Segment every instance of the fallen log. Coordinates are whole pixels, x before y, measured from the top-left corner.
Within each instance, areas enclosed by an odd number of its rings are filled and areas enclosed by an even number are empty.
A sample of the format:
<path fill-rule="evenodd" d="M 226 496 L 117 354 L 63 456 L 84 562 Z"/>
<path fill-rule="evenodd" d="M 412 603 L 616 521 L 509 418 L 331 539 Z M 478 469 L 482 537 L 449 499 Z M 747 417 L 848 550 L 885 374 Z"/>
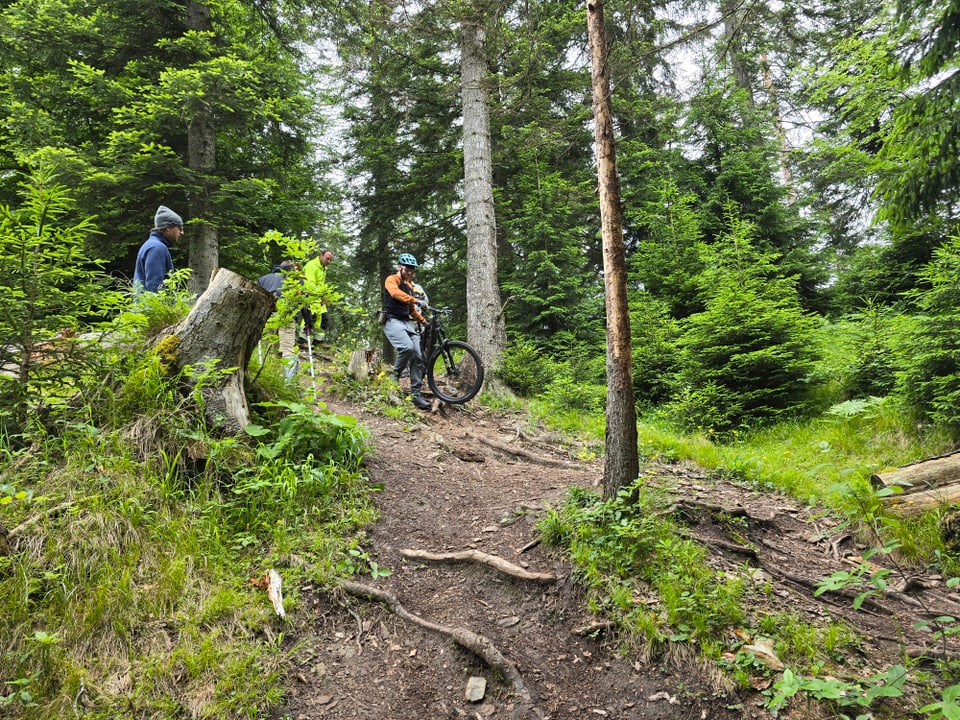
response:
<path fill-rule="evenodd" d="M 477 655 L 495 671 L 508 681 L 521 700 L 518 704 L 516 718 L 533 717 L 542 719 L 542 715 L 533 705 L 531 696 L 517 667 L 502 654 L 487 637 L 463 628 L 444 626 L 425 619 L 406 610 L 396 597 L 387 591 L 345 579 L 340 581 L 340 587 L 351 596 L 375 600 L 384 604 L 395 614 L 403 620 L 446 637 Z"/>
<path fill-rule="evenodd" d="M 881 498 L 882 504 L 889 510 L 903 516 L 915 516 L 927 511 L 936 509 L 942 506 L 960 503 L 960 481 L 950 485 L 934 487 L 930 489 L 906 492 Z"/>
<path fill-rule="evenodd" d="M 870 479 L 874 487 L 889 487 L 895 485 L 903 487 L 906 493 L 928 489 L 956 483 L 960 483 L 960 452 L 954 452 L 945 455 L 927 459 L 896 468 L 885 470 L 871 475 Z"/>
<path fill-rule="evenodd" d="M 557 581 L 557 577 L 549 573 L 530 572 L 524 568 L 492 555 L 476 550 L 469 550 L 441 553 L 410 549 L 401 549 L 400 554 L 405 558 L 431 561 L 435 562 L 458 561 L 471 561 L 487 565 L 496 569 L 503 573 L 516 578 L 536 582 L 551 583 Z"/>

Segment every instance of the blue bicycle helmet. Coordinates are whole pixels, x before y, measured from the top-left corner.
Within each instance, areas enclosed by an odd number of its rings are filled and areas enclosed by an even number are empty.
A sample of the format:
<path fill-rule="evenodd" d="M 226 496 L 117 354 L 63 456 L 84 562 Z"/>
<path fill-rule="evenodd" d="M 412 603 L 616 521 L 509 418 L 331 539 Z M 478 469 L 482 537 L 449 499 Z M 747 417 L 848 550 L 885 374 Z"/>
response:
<path fill-rule="evenodd" d="M 415 268 L 418 267 L 418 263 L 415 257 L 411 254 L 407 253 L 404 253 L 399 256 L 397 264 Z"/>

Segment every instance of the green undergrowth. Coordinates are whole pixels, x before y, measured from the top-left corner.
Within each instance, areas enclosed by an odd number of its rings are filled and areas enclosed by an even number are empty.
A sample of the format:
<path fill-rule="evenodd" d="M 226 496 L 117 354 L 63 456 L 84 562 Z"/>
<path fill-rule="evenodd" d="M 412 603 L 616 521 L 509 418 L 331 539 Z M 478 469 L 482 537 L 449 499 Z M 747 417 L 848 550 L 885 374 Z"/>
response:
<path fill-rule="evenodd" d="M 678 655 L 719 671 L 717 687 L 765 688 L 767 709 L 774 717 L 805 702 L 818 702 L 840 718 L 901 717 L 906 710 L 920 717 L 960 717 L 960 669 L 955 662 L 928 658 L 877 669 L 855 660 L 862 655 L 861 640 L 842 622 L 810 622 L 793 613 L 763 609 L 773 587 L 746 564 L 736 573 L 713 571 L 705 548 L 692 539 L 672 512 L 665 490 L 642 476 L 635 485 L 606 500 L 587 490 L 572 490 L 563 504 L 550 510 L 539 526 L 544 539 L 569 555 L 593 611 L 614 622 L 626 653 L 643 658 Z M 949 432 L 919 425 L 894 399 L 869 398 L 837 404 L 818 417 L 776 423 L 719 434 L 682 432 L 658 415 L 645 416 L 638 425 L 641 467 L 653 461 L 697 463 L 719 479 L 741 484 L 746 491 L 788 495 L 809 507 L 810 518 L 827 515 L 869 547 L 860 565 L 819 580 L 818 594 L 830 589 L 851 592 L 855 608 L 916 571 L 938 571 L 954 585 L 960 566 L 956 550 L 945 545 L 940 532 L 941 509 L 914 516 L 900 516 L 884 508 L 883 497 L 898 491 L 873 487 L 870 475 L 953 450 Z M 549 404 L 535 402 L 526 407 L 532 422 L 596 444 L 602 442 L 602 418 L 567 412 L 553 413 Z M 958 619 L 944 616 L 928 622 L 934 642 L 960 633 Z M 785 667 L 772 671 L 748 645 L 767 646 Z M 878 571 L 867 559 L 878 552 L 887 555 L 894 569 Z"/>
<path fill-rule="evenodd" d="M 272 568 L 282 576 L 285 608 L 293 612 L 301 601 L 298 588 L 327 586 L 344 574 L 384 572 L 370 564 L 363 548 L 364 531 L 376 518 L 373 487 L 360 469 L 369 440 L 354 418 L 334 414 L 282 379 L 282 368 L 268 364 L 250 389 L 252 421 L 242 437 L 225 435 L 204 423 L 201 392 L 182 392 L 184 378 L 171 377 L 162 353 L 145 352 L 138 362 L 118 360 L 111 376 L 97 384 L 97 402 L 0 444 L 5 469 L 0 485 L 0 527 L 10 532 L 0 548 L 0 716 L 33 719 L 80 717 L 93 719 L 268 717 L 283 704 L 283 662 L 293 648 L 286 622 L 279 617 L 259 581 Z M 199 368 L 191 379 L 200 386 L 216 376 Z"/>
<path fill-rule="evenodd" d="M 775 638 L 777 657 L 808 669 L 824 661 L 823 652 L 836 653 L 855 644 L 855 636 L 841 625 L 829 624 L 821 629 L 784 614 L 758 614 L 772 590 L 769 582 L 746 564 L 736 572 L 720 572 L 710 566 L 707 549 L 687 535 L 673 518 L 671 498 L 641 477 L 633 487 L 623 488 L 615 498 L 605 500 L 591 490 L 571 489 L 562 507 L 550 509 L 538 526 L 545 543 L 561 547 L 575 566 L 575 576 L 588 590 L 588 604 L 594 612 L 615 620 L 627 653 L 647 659 L 664 655 L 683 645 L 696 648 L 698 656 L 730 671 L 726 682 L 745 687 L 754 676 L 768 674 L 761 663 L 742 649 L 760 637 Z"/>
<path fill-rule="evenodd" d="M 729 698 L 731 690 L 761 690 L 764 704 L 773 717 L 804 702 L 822 703 L 838 718 L 903 717 L 906 710 L 935 717 L 955 717 L 959 707 L 952 683 L 960 674 L 960 668 L 950 661 L 907 662 L 877 669 L 871 662 L 862 640 L 844 621 L 811 620 L 782 606 L 769 576 L 746 563 L 734 570 L 714 569 L 706 549 L 688 535 L 674 515 L 673 499 L 642 478 L 609 500 L 584 489 L 572 489 L 560 507 L 550 509 L 538 525 L 543 541 L 562 549 L 574 566 L 574 576 L 585 589 L 588 607 L 599 616 L 612 621 L 622 652 L 631 658 L 700 667 L 707 678 L 712 677 L 715 691 Z M 855 608 L 871 595 L 881 595 L 888 575 L 870 569 L 868 553 L 861 567 L 822 579 L 816 592 L 842 588 L 856 590 Z M 929 622 L 933 640 L 957 633 L 957 619 L 941 617 Z"/>

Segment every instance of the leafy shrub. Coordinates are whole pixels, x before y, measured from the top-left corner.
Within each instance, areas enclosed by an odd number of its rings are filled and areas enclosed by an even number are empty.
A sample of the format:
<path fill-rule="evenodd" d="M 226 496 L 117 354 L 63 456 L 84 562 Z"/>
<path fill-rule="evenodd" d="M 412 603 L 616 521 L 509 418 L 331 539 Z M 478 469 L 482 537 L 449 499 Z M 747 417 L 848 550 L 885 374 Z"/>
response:
<path fill-rule="evenodd" d="M 667 304 L 644 292 L 631 299 L 631 318 L 633 383 L 637 404 L 653 406 L 667 400 L 671 392 L 671 378 L 677 370 L 678 358 L 677 338 L 679 331 L 677 322 L 670 316 Z"/>
<path fill-rule="evenodd" d="M 538 526 L 545 540 L 562 545 L 574 564 L 578 578 L 595 594 L 594 603 L 605 606 L 628 627 L 641 634 L 647 643 L 658 643 L 667 639 L 705 641 L 723 634 L 728 627 L 743 622 L 745 614 L 739 600 L 745 589 L 741 580 L 719 576 L 705 561 L 705 549 L 679 534 L 664 507 L 670 500 L 647 485 L 642 477 L 634 486 L 623 488 L 616 497 L 606 500 L 584 490 L 572 490 L 562 508 L 550 512 Z M 647 606 L 633 601 L 633 594 L 650 588 L 660 599 L 660 611 L 652 617 Z"/>
<path fill-rule="evenodd" d="M 81 333 L 89 328 L 89 320 L 120 304 L 121 294 L 108 290 L 109 279 L 95 262 L 85 257 L 82 250 L 85 239 L 95 231 L 90 219 L 75 221 L 68 219 L 75 205 L 65 186 L 58 184 L 54 171 L 41 167 L 19 182 L 20 207 L 0 207 L 0 367 L 7 371 L 0 374 L 0 433 L 11 441 L 57 422 L 56 416 L 69 409 L 70 400 L 85 376 L 99 376 L 98 348 L 82 338 Z"/>
<path fill-rule="evenodd" d="M 582 382 L 571 376 L 571 371 L 561 365 L 560 371 L 549 383 L 546 388 L 540 395 L 548 404 L 559 410 L 569 410 L 582 411 L 589 414 L 602 412 L 605 403 L 606 391 L 605 387 Z"/>
<path fill-rule="evenodd" d="M 850 318 L 852 322 L 852 348 L 848 355 L 852 360 L 848 378 L 845 384 L 845 396 L 852 398 L 871 396 L 885 396 L 895 388 L 898 369 L 895 347 L 895 339 L 898 328 L 899 314 L 893 310 L 869 301 L 862 310 Z"/>
<path fill-rule="evenodd" d="M 714 382 L 707 382 L 697 387 L 687 384 L 676 390 L 671 400 L 663 405 L 663 410 L 666 415 L 685 429 L 711 434 L 715 431 L 733 428 L 741 414 L 741 409 L 734 396 L 733 398 Z"/>

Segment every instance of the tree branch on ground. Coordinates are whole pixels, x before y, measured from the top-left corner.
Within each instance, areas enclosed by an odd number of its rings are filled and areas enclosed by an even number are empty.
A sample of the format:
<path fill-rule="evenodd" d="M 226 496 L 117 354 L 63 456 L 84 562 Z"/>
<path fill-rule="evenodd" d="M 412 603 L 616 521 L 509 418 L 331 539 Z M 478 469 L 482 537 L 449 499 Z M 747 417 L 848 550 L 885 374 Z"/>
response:
<path fill-rule="evenodd" d="M 549 573 L 541 573 L 531 572 L 499 557 L 475 550 L 470 550 L 442 553 L 434 553 L 426 551 L 411 549 L 401 549 L 400 553 L 404 558 L 424 560 L 436 562 L 461 561 L 470 561 L 487 565 L 507 575 L 520 579 L 535 582 L 552 583 L 557 581 L 557 576 Z"/>

